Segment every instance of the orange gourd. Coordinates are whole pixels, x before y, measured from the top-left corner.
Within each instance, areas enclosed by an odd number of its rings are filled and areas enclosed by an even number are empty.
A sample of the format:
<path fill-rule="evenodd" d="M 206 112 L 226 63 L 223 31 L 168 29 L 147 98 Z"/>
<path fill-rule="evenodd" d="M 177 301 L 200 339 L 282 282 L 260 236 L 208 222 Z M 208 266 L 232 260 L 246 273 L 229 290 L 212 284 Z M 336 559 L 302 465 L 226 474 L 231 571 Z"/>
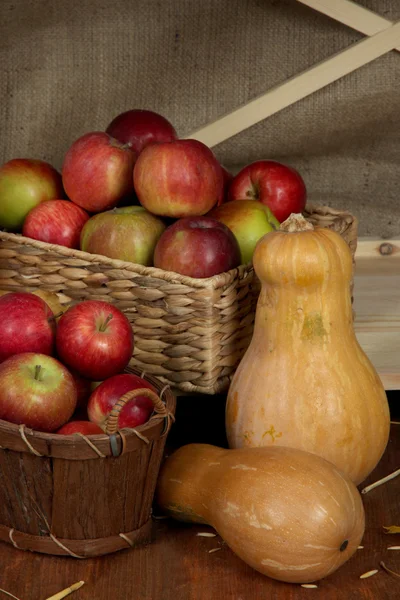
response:
<path fill-rule="evenodd" d="M 379 462 L 388 441 L 390 422 L 387 398 L 379 376 L 357 341 L 353 326 L 350 286 L 352 274 L 352 258 L 348 246 L 339 234 L 329 229 L 316 229 L 300 215 L 291 215 L 278 231 L 266 235 L 259 241 L 253 256 L 254 269 L 261 282 L 261 290 L 257 306 L 253 338 L 235 373 L 229 389 L 226 411 L 226 428 L 229 444 L 231 448 L 285 445 L 319 454 L 334 464 L 357 484 L 364 480 Z"/>
<path fill-rule="evenodd" d="M 211 525 L 239 557 L 253 568 L 267 576 L 286 582 L 305 583 L 318 580 L 334 572 L 355 553 L 363 537 L 365 520 L 361 497 L 353 483 L 330 463 L 316 455 L 285 447 L 228 450 L 205 444 L 191 444 L 181 448 L 166 459 L 159 476 L 157 491 L 158 504 L 167 515 L 182 521 Z"/>

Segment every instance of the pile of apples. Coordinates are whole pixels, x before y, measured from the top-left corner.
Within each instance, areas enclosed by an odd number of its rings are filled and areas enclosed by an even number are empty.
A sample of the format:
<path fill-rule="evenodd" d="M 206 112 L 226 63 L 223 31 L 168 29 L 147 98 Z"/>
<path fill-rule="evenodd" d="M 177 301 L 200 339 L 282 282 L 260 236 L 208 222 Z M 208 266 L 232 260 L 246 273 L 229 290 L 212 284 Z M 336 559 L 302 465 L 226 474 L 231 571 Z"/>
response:
<path fill-rule="evenodd" d="M 78 432 L 88 435 L 103 434 L 106 429 L 106 420 L 116 402 L 128 391 L 143 388 L 155 389 L 151 384 L 142 378 L 124 371 L 132 356 L 134 341 L 131 325 L 125 315 L 118 309 L 107 302 L 86 300 L 69 307 L 61 314 L 55 314 L 46 301 L 36 293 L 22 292 L 5 292 L 0 298 L 0 418 L 15 424 L 23 424 L 35 430 L 66 435 Z M 119 413 L 118 428 L 136 427 L 146 422 L 153 412 L 153 403 L 148 397 L 138 396 L 127 403 Z"/>
<path fill-rule="evenodd" d="M 104 131 L 89 132 L 76 140 L 66 152 L 61 173 L 42 160 L 12 159 L 0 168 L 0 228 L 38 240 L 178 273 L 195 278 L 210 277 L 251 261 L 256 243 L 262 236 L 276 228 L 293 212 L 303 212 L 306 201 L 306 186 L 300 174 L 292 168 L 274 160 L 259 160 L 246 166 L 234 177 L 218 161 L 210 148 L 195 139 L 179 139 L 173 125 L 160 114 L 147 110 L 133 109 L 118 115 Z"/>

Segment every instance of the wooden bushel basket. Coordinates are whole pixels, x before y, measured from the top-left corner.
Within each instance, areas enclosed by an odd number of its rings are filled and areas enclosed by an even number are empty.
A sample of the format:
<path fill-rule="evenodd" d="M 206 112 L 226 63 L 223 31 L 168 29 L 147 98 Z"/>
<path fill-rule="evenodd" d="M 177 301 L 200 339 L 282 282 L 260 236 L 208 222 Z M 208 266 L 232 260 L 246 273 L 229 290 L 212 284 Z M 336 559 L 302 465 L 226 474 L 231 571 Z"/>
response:
<path fill-rule="evenodd" d="M 38 432 L 0 420 L 1 447 L 0 452 L 0 539 L 19 549 L 78 558 L 94 557 L 149 543 L 152 538 L 152 522 L 151 512 L 154 493 L 167 435 L 175 413 L 175 398 L 169 388 L 151 376 L 144 375 L 145 379 L 156 389 L 157 394 L 146 388 L 129 392 L 122 397 L 108 417 L 107 434 L 87 437 L 80 434 L 66 436 Z M 116 430 L 118 414 L 124 404 L 136 395 L 146 395 L 152 399 L 155 407 L 150 420 L 136 429 Z M 128 368 L 126 372 L 141 375 L 140 371 Z"/>

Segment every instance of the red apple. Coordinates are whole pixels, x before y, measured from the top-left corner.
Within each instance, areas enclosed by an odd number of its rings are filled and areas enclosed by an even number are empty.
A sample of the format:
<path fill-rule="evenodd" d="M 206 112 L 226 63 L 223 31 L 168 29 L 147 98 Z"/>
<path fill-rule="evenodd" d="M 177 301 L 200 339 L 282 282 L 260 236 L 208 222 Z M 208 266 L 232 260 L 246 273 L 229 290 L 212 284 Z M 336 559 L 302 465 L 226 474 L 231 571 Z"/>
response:
<path fill-rule="evenodd" d="M 71 435 L 75 433 L 81 433 L 87 436 L 90 435 L 99 435 L 104 434 L 103 430 L 97 425 L 90 421 L 86 421 L 83 420 L 79 421 L 71 421 L 62 426 L 56 433 L 62 435 Z"/>
<path fill-rule="evenodd" d="M 246 264 L 251 263 L 255 247 L 259 239 L 271 231 L 279 229 L 280 224 L 267 206 L 257 201 L 248 200 L 245 202 L 238 200 L 227 202 L 214 209 L 207 215 L 225 224 L 233 233 L 239 245 L 241 252 L 241 263 Z"/>
<path fill-rule="evenodd" d="M 0 297 L 0 362 L 15 354 L 30 352 L 51 355 L 54 349 L 56 324 L 53 313 L 45 301 L 36 295 L 28 292 L 10 292 Z"/>
<path fill-rule="evenodd" d="M 153 265 L 153 257 L 155 245 L 165 229 L 165 225 L 161 219 L 151 214 L 143 206 L 132 206 L 128 207 L 121 207 L 92 216 L 83 228 L 81 235 L 81 249 L 86 252 L 103 255 L 113 258 L 149 266 Z"/>
<path fill-rule="evenodd" d="M 131 359 L 134 345 L 133 331 L 127 318 L 119 309 L 107 302 L 87 300 L 77 304 L 69 308 L 58 321 L 56 340 L 57 353 L 61 361 L 84 377 L 93 380 L 102 380 L 123 371 Z"/>
<path fill-rule="evenodd" d="M 45 201 L 64 197 L 61 175 L 48 163 L 40 160 L 24 159 L 13 159 L 3 165 L 0 169 L 0 227 L 13 231 L 21 231 L 26 215 L 38 204 Z"/>
<path fill-rule="evenodd" d="M 306 203 L 306 186 L 300 174 L 293 168 L 272 160 L 259 160 L 243 168 L 234 178 L 229 188 L 229 200 L 258 200 L 268 206 L 280 223 L 287 219 L 291 213 L 300 213 L 304 210 Z"/>
<path fill-rule="evenodd" d="M 188 217 L 179 220 L 167 228 L 160 238 L 155 249 L 154 260 L 154 266 L 169 271 L 173 271 L 193 278 L 206 278 L 233 269 L 239 265 L 241 258 L 239 245 L 230 229 L 221 222 L 209 217 Z"/>
<path fill-rule="evenodd" d="M 133 374 L 118 374 L 101 383 L 93 392 L 89 400 L 88 407 L 88 415 L 90 420 L 105 429 L 106 420 L 113 407 L 116 403 L 126 392 L 137 389 L 146 388 L 156 392 L 155 388 L 145 380 L 140 377 Z M 144 423 L 149 419 L 154 407 L 151 399 L 145 396 L 138 396 L 126 404 L 119 414 L 118 423 L 118 428 L 122 428 L 129 427 L 134 428 Z"/>
<path fill-rule="evenodd" d="M 35 353 L 23 353 L 9 357 L 0 366 L 0 418 L 16 424 L 23 424 L 33 429 L 46 432 L 53 432 L 69 420 L 75 409 L 77 398 L 75 383 L 67 368 L 54 358 L 43 354 Z"/>
<path fill-rule="evenodd" d="M 70 199 L 87 211 L 97 213 L 116 206 L 120 200 L 132 192 L 132 173 L 136 155 L 129 148 L 107 134 L 102 132 L 92 132 L 84 135 L 74 142 L 66 154 L 62 170 L 62 177 L 65 190 Z"/>
<path fill-rule="evenodd" d="M 74 203 L 66 200 L 60 200 L 56 199 L 41 203 L 31 210 L 24 221 L 22 232 L 24 236 L 52 244 L 56 244 L 79 250 L 81 231 L 89 216 L 85 211 Z"/>
<path fill-rule="evenodd" d="M 159 114 L 149 110 L 133 109 L 122 113 L 115 117 L 106 129 L 107 133 L 124 144 L 128 144 L 137 155 L 148 145 L 155 142 L 169 142 L 177 139 L 177 134 L 173 126 L 166 118 Z"/>
<path fill-rule="evenodd" d="M 233 179 L 233 175 L 222 165 L 221 166 L 223 177 L 223 192 L 220 198 L 217 203 L 217 206 L 219 206 L 227 201 L 228 199 L 229 188 L 231 183 Z"/>
<path fill-rule="evenodd" d="M 157 143 L 146 147 L 139 156 L 134 169 L 134 186 L 140 202 L 148 211 L 158 215 L 176 218 L 188 216 L 198 216 L 207 213 L 220 199 L 223 193 L 223 176 L 221 167 L 210 149 L 199 141 L 193 140 L 179 140 L 168 143 Z"/>
<path fill-rule="evenodd" d="M 89 397 L 90 397 L 92 389 L 91 390 L 92 381 L 83 377 L 78 373 L 72 369 L 68 369 L 73 377 L 77 390 L 77 410 L 86 410 Z"/>

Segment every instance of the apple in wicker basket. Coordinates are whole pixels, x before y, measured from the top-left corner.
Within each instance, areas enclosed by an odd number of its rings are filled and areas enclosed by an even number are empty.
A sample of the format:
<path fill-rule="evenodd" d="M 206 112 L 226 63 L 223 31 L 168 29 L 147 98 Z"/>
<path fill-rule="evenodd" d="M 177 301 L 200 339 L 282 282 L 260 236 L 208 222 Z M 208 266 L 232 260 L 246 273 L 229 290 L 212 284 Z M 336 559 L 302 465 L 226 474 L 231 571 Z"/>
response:
<path fill-rule="evenodd" d="M 13 159 L 4 164 L 0 169 L 0 227 L 12 231 L 20 231 L 27 215 L 35 206 L 44 201 L 65 197 L 62 182 L 61 176 L 49 163 L 40 160 L 24 159 Z"/>
<path fill-rule="evenodd" d="M 123 371 L 131 359 L 134 345 L 134 338 L 132 328 L 127 318 L 119 309 L 107 302 L 92 300 L 87 300 L 70 307 L 61 317 L 57 325 L 56 344 L 57 354 L 60 360 L 83 377 L 96 381 L 105 379 Z"/>
<path fill-rule="evenodd" d="M 82 228 L 80 246 L 83 251 L 147 266 L 151 266 L 153 262 L 153 256 L 156 243 L 166 227 L 162 220 L 149 212 L 142 206 L 121 207 L 92 216 Z"/>
<path fill-rule="evenodd" d="M 76 387 L 72 376 L 64 365 L 54 358 L 43 354 L 35 353 L 22 353 L 10 357 L 0 365 L 0 418 L 16 424 L 23 424 L 33 429 L 46 432 L 52 432 L 56 430 L 70 419 L 76 407 L 77 397 Z"/>
<path fill-rule="evenodd" d="M 243 168 L 233 179 L 230 185 L 228 197 L 229 200 L 257 200 L 268 206 L 280 223 L 284 221 L 293 213 L 300 213 L 304 210 L 306 203 L 306 186 L 300 174 L 293 168 L 273 160 L 260 160 L 252 163 Z"/>
<path fill-rule="evenodd" d="M 80 236 L 82 228 L 89 218 L 89 214 L 76 204 L 70 201 L 66 200 L 55 199 L 40 203 L 29 212 L 24 222 L 22 232 L 24 236 L 37 240 L 52 244 L 56 244 L 75 249 L 79 249 L 80 245 Z"/>
<path fill-rule="evenodd" d="M 177 134 L 172 124 L 166 118 L 159 114 L 149 110 L 133 109 L 124 112 L 115 117 L 106 129 L 107 133 L 124 144 L 128 144 L 131 149 L 138 155 L 148 145 L 155 142 L 169 142 L 177 139 Z"/>
<path fill-rule="evenodd" d="M 102 429 L 97 425 L 91 421 L 83 420 L 79 421 L 78 420 L 74 421 L 70 421 L 61 427 L 56 433 L 62 435 L 71 435 L 75 433 L 81 433 L 85 435 L 98 435 L 104 433 Z"/>
<path fill-rule="evenodd" d="M 140 154 L 134 168 L 134 187 L 140 203 L 149 211 L 154 214 L 174 218 L 203 215 L 221 200 L 223 193 L 224 180 L 222 168 L 211 150 L 204 144 L 195 140 L 187 139 L 164 143 L 157 143 L 147 146 Z"/>
<path fill-rule="evenodd" d="M 240 264 L 240 248 L 233 234 L 227 226 L 213 218 L 205 217 L 189 217 L 180 219 L 168 227 L 161 236 L 156 246 L 154 256 L 154 265 L 159 268 L 195 278 L 207 278 L 234 268 Z"/>
<path fill-rule="evenodd" d="M 116 375 L 102 382 L 93 392 L 90 397 L 88 404 L 88 417 L 92 422 L 105 429 L 107 418 L 113 407 L 124 394 L 132 390 L 143 388 L 147 388 L 157 393 L 157 391 L 149 382 L 136 375 L 127 373 Z M 153 411 L 153 402 L 147 396 L 139 396 L 127 402 L 121 411 L 118 417 L 118 428 L 134 428 L 148 421 Z"/>
<path fill-rule="evenodd" d="M 55 317 L 51 309 L 43 299 L 32 293 L 26 292 L 10 292 L 0 296 L 0 362 L 15 354 L 31 352 L 53 355 L 55 343 Z"/>
<path fill-rule="evenodd" d="M 214 218 L 223 223 L 231 230 L 238 242 L 241 252 L 241 260 L 242 264 L 246 264 L 251 261 L 255 247 L 259 239 L 269 232 L 279 229 L 280 224 L 267 206 L 257 201 L 249 200 L 245 202 L 239 200 L 225 203 L 213 209 L 207 216 Z"/>
<path fill-rule="evenodd" d="M 111 208 L 117 205 L 120 200 L 128 195 L 133 191 L 132 175 L 136 154 L 127 146 L 103 132 L 92 132 L 84 135 L 74 142 L 66 154 L 62 169 L 62 178 L 65 190 L 70 200 L 89 212 L 97 213 Z"/>

